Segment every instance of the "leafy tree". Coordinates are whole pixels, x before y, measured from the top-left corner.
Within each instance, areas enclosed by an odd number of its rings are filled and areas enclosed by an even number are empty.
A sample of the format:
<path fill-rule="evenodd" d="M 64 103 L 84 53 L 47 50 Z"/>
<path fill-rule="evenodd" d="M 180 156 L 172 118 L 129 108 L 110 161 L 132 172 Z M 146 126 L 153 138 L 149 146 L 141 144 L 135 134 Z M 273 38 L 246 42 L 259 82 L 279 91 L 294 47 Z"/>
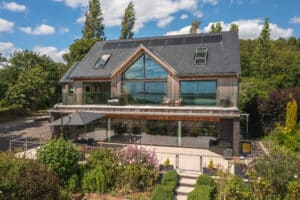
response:
<path fill-rule="evenodd" d="M 74 43 L 70 45 L 69 50 L 70 50 L 68 54 L 64 54 L 63 57 L 66 62 L 67 62 L 67 66 L 71 66 L 74 62 L 78 62 L 82 60 L 82 59 L 88 52 L 91 48 L 98 40 L 99 39 L 90 38 L 92 39 L 87 39 L 81 38 L 83 39 L 78 39 L 74 41 Z"/>
<path fill-rule="evenodd" d="M 131 0 L 128 5 L 125 11 L 122 22 L 122 27 L 121 32 L 120 39 L 131 39 L 133 37 L 134 33 L 132 31 L 133 28 L 135 23 L 136 18 L 135 17 L 135 11 L 133 2 Z"/>
<path fill-rule="evenodd" d="M 212 23 L 214 24 L 211 24 L 210 28 L 210 32 L 209 30 L 210 33 L 215 33 L 223 31 L 222 30 L 222 24 L 219 22 L 215 23 L 217 24 Z"/>
<path fill-rule="evenodd" d="M 239 26 L 237 24 L 233 23 L 230 25 L 230 31 L 233 31 L 238 32 L 239 30 Z"/>
<path fill-rule="evenodd" d="M 62 181 L 67 181 L 78 169 L 78 153 L 74 145 L 70 142 L 65 140 L 61 137 L 61 138 L 50 140 L 46 145 L 41 147 L 38 151 L 38 161 L 43 164 L 49 169 L 55 173 Z"/>
<path fill-rule="evenodd" d="M 99 0 L 90 0 L 89 3 L 89 10 L 86 14 L 86 18 L 84 26 L 82 31 L 84 40 L 85 39 L 90 39 L 105 40 L 104 27 L 103 23 L 103 19 L 101 7 Z"/>
<path fill-rule="evenodd" d="M 197 30 L 199 29 L 201 23 L 200 20 L 194 20 L 191 24 L 191 25 L 189 33 L 192 34 L 197 34 Z"/>

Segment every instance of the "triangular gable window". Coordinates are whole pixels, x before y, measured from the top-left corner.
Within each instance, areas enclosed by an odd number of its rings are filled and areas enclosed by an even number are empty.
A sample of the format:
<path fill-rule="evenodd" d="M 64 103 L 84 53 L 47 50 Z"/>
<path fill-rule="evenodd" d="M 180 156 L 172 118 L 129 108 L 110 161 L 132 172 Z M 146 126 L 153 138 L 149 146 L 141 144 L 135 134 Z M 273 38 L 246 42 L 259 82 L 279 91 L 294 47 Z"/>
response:
<path fill-rule="evenodd" d="M 149 79 L 162 78 L 166 78 L 167 76 L 167 71 L 162 68 L 161 67 L 161 66 L 154 61 L 153 61 L 151 57 L 145 54 L 144 54 L 138 58 L 135 62 L 134 64 L 133 64 L 124 72 L 123 77 L 125 79 Z"/>

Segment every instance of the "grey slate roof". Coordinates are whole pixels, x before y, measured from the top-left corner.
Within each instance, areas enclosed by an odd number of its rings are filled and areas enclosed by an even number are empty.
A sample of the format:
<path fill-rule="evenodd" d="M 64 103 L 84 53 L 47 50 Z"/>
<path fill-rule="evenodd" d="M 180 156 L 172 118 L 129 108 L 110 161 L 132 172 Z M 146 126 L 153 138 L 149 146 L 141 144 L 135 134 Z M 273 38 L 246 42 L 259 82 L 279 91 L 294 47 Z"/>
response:
<path fill-rule="evenodd" d="M 219 33 L 205 33 L 193 35 L 162 36 L 160 37 L 145 38 L 126 40 L 115 40 L 98 42 L 93 46 L 85 57 L 78 64 L 73 67 L 67 75 L 68 78 L 90 78 L 111 77 L 111 73 L 115 70 L 142 44 L 170 66 L 176 71 L 176 75 L 193 75 L 197 74 L 202 75 L 228 74 L 235 73 L 240 73 L 241 69 L 240 64 L 240 55 L 238 34 L 235 32 L 223 32 Z M 208 48 L 208 56 L 206 65 L 198 65 L 194 64 L 195 48 Z M 103 69 L 96 69 L 94 68 L 97 61 L 103 54 L 111 54 L 111 57 L 105 65 Z"/>
<path fill-rule="evenodd" d="M 68 70 L 60 80 L 59 83 L 71 83 L 72 81 L 72 79 L 70 77 L 75 68 L 79 62 L 75 62 Z"/>

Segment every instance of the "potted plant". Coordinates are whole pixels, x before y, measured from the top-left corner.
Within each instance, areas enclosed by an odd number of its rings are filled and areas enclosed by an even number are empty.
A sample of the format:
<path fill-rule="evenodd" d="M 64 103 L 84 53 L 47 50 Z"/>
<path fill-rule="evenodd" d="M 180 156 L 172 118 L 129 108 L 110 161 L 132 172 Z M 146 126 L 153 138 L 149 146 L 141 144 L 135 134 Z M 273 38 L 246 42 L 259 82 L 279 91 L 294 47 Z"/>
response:
<path fill-rule="evenodd" d="M 164 164 L 159 166 L 160 171 L 162 171 L 173 170 L 174 168 L 174 166 L 172 165 L 170 165 L 170 161 L 169 158 L 167 158 L 164 163 Z"/>
<path fill-rule="evenodd" d="M 215 168 L 214 164 L 212 159 L 211 159 L 207 167 L 203 167 L 203 174 L 207 174 L 208 175 L 213 176 L 217 174 L 217 168 Z"/>

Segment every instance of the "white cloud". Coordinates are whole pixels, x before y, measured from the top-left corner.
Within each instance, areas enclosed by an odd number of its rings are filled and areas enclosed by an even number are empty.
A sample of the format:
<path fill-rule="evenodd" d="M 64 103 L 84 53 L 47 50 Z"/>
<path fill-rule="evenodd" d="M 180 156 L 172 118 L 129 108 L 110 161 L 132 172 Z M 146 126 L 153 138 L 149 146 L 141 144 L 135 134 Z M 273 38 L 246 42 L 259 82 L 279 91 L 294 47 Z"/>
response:
<path fill-rule="evenodd" d="M 203 16 L 202 12 L 198 7 L 199 1 L 195 0 L 162 0 L 158 1 L 140 0 L 132 0 L 134 4 L 136 13 L 136 20 L 134 28 L 134 31 L 137 32 L 148 22 L 152 21 L 156 22 L 158 27 L 163 27 L 167 25 L 172 21 L 174 17 L 173 15 L 178 12 L 181 11 L 189 12 L 198 18 Z M 106 0 L 101 2 L 101 6 L 103 13 L 104 21 L 104 25 L 107 27 L 120 26 L 125 9 L 130 1 L 130 0 Z M 88 0 L 55 0 L 58 1 L 63 2 L 68 6 L 73 8 L 80 7 L 84 7 L 88 5 Z M 84 12 L 81 17 L 77 19 L 78 23 L 84 23 Z M 210 0 L 210 2 L 218 2 L 215 0 Z M 202 5 L 205 2 L 201 1 Z"/>
<path fill-rule="evenodd" d="M 180 17 L 180 19 L 187 19 L 188 17 L 188 15 L 186 14 L 182 14 Z"/>
<path fill-rule="evenodd" d="M 0 18 L 0 32 L 11 32 L 13 31 L 14 23 L 15 22 L 11 22 L 4 19 Z"/>
<path fill-rule="evenodd" d="M 258 38 L 264 23 L 264 19 L 250 19 L 248 20 L 242 20 L 234 21 L 230 23 L 225 23 L 222 21 L 220 21 L 222 28 L 223 31 L 229 31 L 231 23 L 236 23 L 239 27 L 239 35 L 240 39 L 254 39 Z M 289 28 L 285 29 L 281 27 L 280 27 L 276 24 L 270 23 L 271 37 L 273 39 L 277 39 L 280 37 L 287 38 L 293 36 L 293 29 Z M 172 35 L 185 34 L 189 33 L 190 26 L 186 26 L 178 30 L 172 31 L 167 32 L 165 35 Z M 211 24 L 216 23 L 218 22 L 212 22 L 207 25 L 207 26 L 203 28 L 200 32 L 209 32 Z"/>
<path fill-rule="evenodd" d="M 17 49 L 13 43 L 9 42 L 0 42 L 0 52 L 2 55 L 3 56 L 7 58 L 11 56 L 9 55 L 15 51 L 17 51 L 21 49 Z"/>
<path fill-rule="evenodd" d="M 4 1 L 3 6 L 4 9 L 16 12 L 22 12 L 27 10 L 25 9 L 27 9 L 25 5 L 19 4 L 15 2 L 5 2 Z"/>
<path fill-rule="evenodd" d="M 296 17 L 294 17 L 290 19 L 289 23 L 294 24 L 300 23 L 300 16 L 298 17 L 294 16 Z"/>
<path fill-rule="evenodd" d="M 208 4 L 217 5 L 218 4 L 218 0 L 201 0 L 205 3 Z"/>
<path fill-rule="evenodd" d="M 77 20 L 77 23 L 81 24 L 84 23 L 86 18 L 84 14 L 83 16 L 82 16 L 78 18 L 77 18 L 76 22 Z"/>
<path fill-rule="evenodd" d="M 190 24 L 189 26 L 186 26 L 176 31 L 170 31 L 165 34 L 166 35 L 177 35 L 188 34 L 190 30 L 190 26 L 191 28 Z"/>
<path fill-rule="evenodd" d="M 35 46 L 34 48 L 33 46 L 33 51 L 34 51 L 40 54 L 40 55 L 44 55 L 48 56 L 54 60 L 54 61 L 59 62 L 64 62 L 63 57 L 62 59 L 63 54 L 67 53 L 70 51 L 67 49 L 63 49 L 59 51 L 56 47 L 51 46 L 45 47 L 39 46 Z"/>
<path fill-rule="evenodd" d="M 20 30 L 25 33 L 33 35 L 45 35 L 54 34 L 55 32 L 55 28 L 49 25 L 43 24 L 39 25 L 41 26 L 36 26 L 35 28 L 27 27 L 20 27 Z"/>

